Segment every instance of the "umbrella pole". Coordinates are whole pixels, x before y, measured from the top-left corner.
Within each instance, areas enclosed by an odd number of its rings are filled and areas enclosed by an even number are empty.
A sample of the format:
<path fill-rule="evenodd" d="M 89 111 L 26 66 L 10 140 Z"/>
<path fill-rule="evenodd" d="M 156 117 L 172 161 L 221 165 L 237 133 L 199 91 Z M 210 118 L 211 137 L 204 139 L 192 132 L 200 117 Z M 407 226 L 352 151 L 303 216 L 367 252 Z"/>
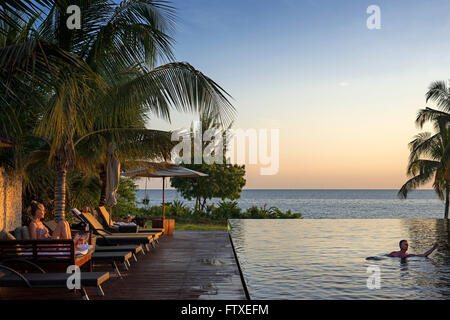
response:
<path fill-rule="evenodd" d="M 163 201 L 162 208 L 163 218 L 163 222 L 164 224 L 165 214 L 165 177 L 163 177 L 162 194 L 162 203 Z"/>

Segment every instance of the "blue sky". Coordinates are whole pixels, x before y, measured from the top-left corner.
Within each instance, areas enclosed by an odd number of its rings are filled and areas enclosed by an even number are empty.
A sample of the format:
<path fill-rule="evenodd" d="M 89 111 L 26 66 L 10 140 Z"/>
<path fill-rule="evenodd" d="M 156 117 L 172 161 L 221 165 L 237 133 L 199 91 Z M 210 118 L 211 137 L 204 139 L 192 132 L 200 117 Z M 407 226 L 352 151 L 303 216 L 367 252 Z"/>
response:
<path fill-rule="evenodd" d="M 414 124 L 417 109 L 425 106 L 424 95 L 431 81 L 448 79 L 450 65 L 448 36 L 450 32 L 450 0 L 389 0 L 341 0 L 270 1 L 242 0 L 185 0 L 173 2 L 178 12 L 175 52 L 177 60 L 189 62 L 223 86 L 233 96 L 237 114 L 234 128 L 280 128 L 280 170 L 276 176 L 261 176 L 257 167 L 248 166 L 247 188 L 399 188 L 404 181 L 408 154 L 407 144 L 418 131 Z M 155 119 L 150 124 L 153 128 L 170 129 L 188 126 L 193 119 L 191 115 L 175 114 L 171 125 Z M 381 30 L 368 30 L 366 26 L 367 15 L 366 10 L 369 5 L 378 5 L 381 10 Z"/>

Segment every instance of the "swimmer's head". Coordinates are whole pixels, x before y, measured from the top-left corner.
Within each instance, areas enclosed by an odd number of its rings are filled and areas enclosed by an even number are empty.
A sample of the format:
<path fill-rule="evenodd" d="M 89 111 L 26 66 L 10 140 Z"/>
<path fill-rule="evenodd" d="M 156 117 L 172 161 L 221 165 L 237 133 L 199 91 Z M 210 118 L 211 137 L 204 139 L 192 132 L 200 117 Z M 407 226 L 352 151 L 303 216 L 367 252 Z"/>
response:
<path fill-rule="evenodd" d="M 401 250 L 406 251 L 407 251 L 407 250 L 409 246 L 408 241 L 406 240 L 402 240 L 399 242 L 399 246 Z"/>

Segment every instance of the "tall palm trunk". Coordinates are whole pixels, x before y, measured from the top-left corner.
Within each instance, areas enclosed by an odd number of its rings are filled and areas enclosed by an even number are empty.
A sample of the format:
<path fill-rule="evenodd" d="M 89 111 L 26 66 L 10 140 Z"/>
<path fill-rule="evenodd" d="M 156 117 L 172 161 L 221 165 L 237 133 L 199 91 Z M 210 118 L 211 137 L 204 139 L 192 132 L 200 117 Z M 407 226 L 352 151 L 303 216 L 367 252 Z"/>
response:
<path fill-rule="evenodd" d="M 448 183 L 446 186 L 446 192 L 445 207 L 445 211 L 444 218 L 447 219 L 448 219 L 449 210 L 449 206 L 450 198 L 449 200 L 450 190 L 450 186 Z"/>
<path fill-rule="evenodd" d="M 102 164 L 100 174 L 99 173 L 100 178 L 101 190 L 99 205 L 100 207 L 105 205 L 106 203 L 106 194 L 107 176 L 104 164 L 103 166 Z"/>
<path fill-rule="evenodd" d="M 66 186 L 66 179 L 67 169 L 65 168 L 61 168 L 57 170 L 55 185 L 55 220 L 58 222 L 65 220 L 65 208 Z"/>

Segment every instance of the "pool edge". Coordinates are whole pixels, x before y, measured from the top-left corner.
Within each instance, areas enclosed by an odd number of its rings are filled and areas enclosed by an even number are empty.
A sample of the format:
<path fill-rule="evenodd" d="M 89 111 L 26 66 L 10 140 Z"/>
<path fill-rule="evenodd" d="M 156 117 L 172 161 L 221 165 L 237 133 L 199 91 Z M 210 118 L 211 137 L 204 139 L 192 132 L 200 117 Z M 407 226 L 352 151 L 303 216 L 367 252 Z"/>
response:
<path fill-rule="evenodd" d="M 231 235 L 229 231 L 230 229 L 227 230 L 227 231 L 232 248 L 235 260 L 237 265 L 244 291 L 246 298 L 246 300 L 251 300 L 249 292 L 247 286 L 238 258 Z"/>

